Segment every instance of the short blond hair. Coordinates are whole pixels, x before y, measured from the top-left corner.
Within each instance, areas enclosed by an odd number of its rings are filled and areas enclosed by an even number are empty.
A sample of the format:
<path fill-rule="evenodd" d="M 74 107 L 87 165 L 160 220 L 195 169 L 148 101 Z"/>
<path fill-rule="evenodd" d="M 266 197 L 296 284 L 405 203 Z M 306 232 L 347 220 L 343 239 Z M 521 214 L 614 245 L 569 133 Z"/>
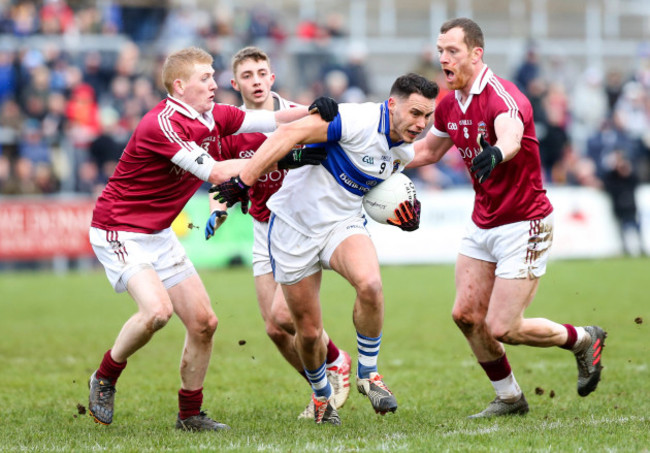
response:
<path fill-rule="evenodd" d="M 213 57 L 209 53 L 202 49 L 197 47 L 188 47 L 175 52 L 169 55 L 164 62 L 162 69 L 162 81 L 168 93 L 173 95 L 173 84 L 175 80 L 180 79 L 186 81 L 190 78 L 194 70 L 194 65 L 199 64 L 207 64 L 212 65 L 213 61 Z"/>

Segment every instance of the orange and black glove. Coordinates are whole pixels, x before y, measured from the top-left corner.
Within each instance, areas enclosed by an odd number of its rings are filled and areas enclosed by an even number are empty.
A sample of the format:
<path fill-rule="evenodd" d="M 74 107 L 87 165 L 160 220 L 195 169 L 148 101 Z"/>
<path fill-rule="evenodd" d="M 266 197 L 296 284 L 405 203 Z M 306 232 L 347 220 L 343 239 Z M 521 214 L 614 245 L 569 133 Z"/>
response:
<path fill-rule="evenodd" d="M 396 210 L 395 208 L 395 218 L 388 218 L 387 223 L 398 227 L 404 231 L 416 231 L 419 227 L 421 206 L 420 201 L 415 198 L 413 203 L 406 201 L 402 202 Z"/>

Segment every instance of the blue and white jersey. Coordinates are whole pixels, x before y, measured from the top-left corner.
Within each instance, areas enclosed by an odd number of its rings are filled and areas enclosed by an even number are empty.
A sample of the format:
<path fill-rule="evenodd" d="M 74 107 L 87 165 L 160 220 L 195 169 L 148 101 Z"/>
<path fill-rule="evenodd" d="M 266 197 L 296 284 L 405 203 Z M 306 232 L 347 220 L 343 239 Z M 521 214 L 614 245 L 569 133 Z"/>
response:
<path fill-rule="evenodd" d="M 386 103 L 340 104 L 338 116 L 329 124 L 327 147 L 328 157 L 322 164 L 314 166 L 309 165 L 289 171 L 279 191 L 271 197 L 267 203 L 272 212 L 304 235 L 312 237 L 328 232 L 333 225 L 362 213 L 362 197 L 370 189 L 396 172 L 401 172 L 414 158 L 413 145 L 402 142 L 393 143 L 389 135 L 390 131 L 389 112 Z"/>

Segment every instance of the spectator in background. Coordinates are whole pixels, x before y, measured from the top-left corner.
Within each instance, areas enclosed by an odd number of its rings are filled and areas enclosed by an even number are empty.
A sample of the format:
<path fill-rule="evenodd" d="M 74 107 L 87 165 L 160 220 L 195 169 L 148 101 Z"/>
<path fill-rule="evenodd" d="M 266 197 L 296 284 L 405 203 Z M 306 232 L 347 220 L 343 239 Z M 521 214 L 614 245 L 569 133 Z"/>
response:
<path fill-rule="evenodd" d="M 77 147 L 85 149 L 95 136 L 97 136 L 100 130 L 98 105 L 95 100 L 95 95 L 94 91 L 90 85 L 84 83 L 80 83 L 73 88 L 65 108 L 66 118 L 69 126 L 69 130 L 73 139 L 73 144 Z"/>
<path fill-rule="evenodd" d="M 27 1 L 23 1 L 12 3 L 10 15 L 11 30 L 15 36 L 20 37 L 28 36 L 37 33 L 39 25 L 38 20 L 38 12 L 35 3 Z"/>
<path fill-rule="evenodd" d="M 636 195 L 636 190 L 639 184 L 639 180 L 634 170 L 632 162 L 627 158 L 624 150 L 617 149 L 610 154 L 608 158 L 610 168 L 604 175 L 603 181 L 604 187 L 611 199 L 614 214 L 618 222 L 625 253 L 632 256 L 640 256 L 643 252 L 640 225 L 637 212 Z"/>
<path fill-rule="evenodd" d="M 163 52 L 172 47 L 182 47 L 190 45 L 199 39 L 199 34 L 198 29 L 203 20 L 207 20 L 205 13 L 191 5 L 183 5 L 182 3 L 178 6 L 170 9 L 166 16 L 156 41 L 156 46 Z"/>
<path fill-rule="evenodd" d="M 543 110 L 543 117 L 546 122 L 542 130 L 543 134 L 539 136 L 539 149 L 545 180 L 552 182 L 561 182 L 563 178 L 558 175 L 558 165 L 570 150 L 570 140 L 567 128 L 569 116 L 568 107 L 568 99 L 563 86 L 558 83 L 550 83 L 541 100 L 541 106 Z M 534 81 L 530 81 L 529 88 L 534 89 L 535 85 Z M 535 114 L 533 111 L 533 117 L 535 121 Z M 535 122 L 536 127 L 539 124 Z"/>
<path fill-rule="evenodd" d="M 42 34 L 50 35 L 65 34 L 71 31 L 75 26 L 75 15 L 73 11 L 68 5 L 65 0 L 45 0 L 40 10 L 39 14 L 41 30 Z"/>
<path fill-rule="evenodd" d="M 602 178 L 609 169 L 607 163 L 608 157 L 616 150 L 623 150 L 627 156 L 634 156 L 638 154 L 638 144 L 627 132 L 623 127 L 621 115 L 615 111 L 612 116 L 603 120 L 599 128 L 593 132 L 587 141 L 585 155 L 595 163 L 597 176 Z"/>
<path fill-rule="evenodd" d="M 597 130 L 609 113 L 608 100 L 603 81 L 603 75 L 601 69 L 594 67 L 589 67 L 584 72 L 571 92 L 570 105 L 571 120 L 570 125 L 570 131 L 571 141 L 577 152 L 584 155 L 587 140 L 592 131 Z"/>
<path fill-rule="evenodd" d="M 526 52 L 524 60 L 517 69 L 515 74 L 514 81 L 519 89 L 526 95 L 528 94 L 528 87 L 530 81 L 541 76 L 541 72 L 538 52 L 534 44 L 530 43 Z"/>
<path fill-rule="evenodd" d="M 59 92 L 51 92 L 48 97 L 47 106 L 47 112 L 42 122 L 42 128 L 44 136 L 49 146 L 59 146 L 66 132 L 66 121 L 67 121 L 65 112 L 66 102 L 65 96 Z"/>
<path fill-rule="evenodd" d="M 351 43 L 347 50 L 347 59 L 342 68 L 348 79 L 348 88 L 360 93 L 355 98 L 345 102 L 362 102 L 371 92 L 370 83 L 367 68 L 367 50 L 364 44 L 360 43 Z"/>
<path fill-rule="evenodd" d="M 98 97 L 100 93 L 104 93 L 109 89 L 110 82 L 114 75 L 113 71 L 105 67 L 101 51 L 91 51 L 86 53 L 83 59 L 83 81 L 92 87 Z"/>
<path fill-rule="evenodd" d="M 623 129 L 636 144 L 636 149 L 634 154 L 630 154 L 629 157 L 636 165 L 642 165 L 647 166 L 647 161 L 650 150 L 650 98 L 643 84 L 637 81 L 629 81 L 624 85 L 622 94 L 615 107 L 614 114 L 618 116 L 620 120 L 620 124 Z M 647 180 L 650 175 L 646 174 L 642 174 L 642 179 Z M 643 173 L 648 173 L 645 169 Z"/>
<path fill-rule="evenodd" d="M 22 94 L 20 101 L 22 107 L 27 117 L 42 120 L 45 116 L 47 112 L 47 103 L 50 92 L 50 70 L 44 65 L 40 65 L 30 69 L 30 80 Z"/>
<path fill-rule="evenodd" d="M 616 104 L 622 92 L 623 82 L 624 78 L 622 73 L 618 70 L 611 70 L 606 73 L 605 82 L 605 87 L 604 87 L 608 102 L 608 114 L 611 115 L 614 110 Z"/>
<path fill-rule="evenodd" d="M 41 122 L 35 119 L 29 119 L 24 123 L 22 132 L 18 147 L 18 152 L 20 157 L 27 159 L 35 163 L 39 162 L 50 163 L 50 151 L 49 146 L 43 134 Z"/>
<path fill-rule="evenodd" d="M 126 141 L 122 142 L 116 139 L 120 137 L 119 128 L 119 116 L 117 112 L 110 108 L 102 108 L 100 116 L 102 132 L 90 143 L 89 150 L 90 160 L 97 168 L 98 183 L 105 184 L 108 182 L 108 178 L 112 175 L 123 151 Z M 123 139 L 128 137 L 121 136 Z"/>
<path fill-rule="evenodd" d="M 10 169 L 11 163 L 9 159 L 3 151 L 2 147 L 0 145 L 0 194 L 5 194 L 5 186 L 10 177 Z"/>
<path fill-rule="evenodd" d="M 0 48 L 0 105 L 7 99 L 14 96 L 16 88 L 15 79 L 16 75 L 14 63 L 15 54 L 13 50 L 6 48 Z"/>

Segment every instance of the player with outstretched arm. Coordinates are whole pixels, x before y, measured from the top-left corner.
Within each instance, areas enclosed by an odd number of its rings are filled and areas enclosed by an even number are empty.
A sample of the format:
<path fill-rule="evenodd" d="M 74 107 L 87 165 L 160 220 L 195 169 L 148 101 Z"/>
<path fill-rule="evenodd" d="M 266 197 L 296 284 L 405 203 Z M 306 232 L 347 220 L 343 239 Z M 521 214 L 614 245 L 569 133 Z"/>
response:
<path fill-rule="evenodd" d="M 378 260 L 374 246 L 365 227 L 366 221 L 362 212 L 362 197 L 369 189 L 395 172 L 401 172 L 413 156 L 412 143 L 425 128 L 433 110 L 438 88 L 435 83 L 415 74 L 398 77 L 390 91 L 390 97 L 384 103 L 341 104 L 338 116 L 329 124 L 315 117 L 308 117 L 280 127 L 262 145 L 242 170 L 239 176 L 217 186 L 217 198 L 231 205 L 237 202 L 248 203 L 248 188 L 257 181 L 264 169 L 276 161 L 297 143 L 324 143 L 329 157 L 321 164 L 290 171 L 279 191 L 270 198 L 268 205 L 272 212 L 269 223 L 269 249 L 275 280 L 280 283 L 295 324 L 297 349 L 312 387 L 316 423 L 341 424 L 338 412 L 331 402 L 331 387 L 326 377 L 326 351 L 322 341 L 323 329 L 319 293 L 323 269 L 330 268 L 344 277 L 356 290 L 353 319 L 357 334 L 358 361 L 356 382 L 358 391 L 368 397 L 375 411 L 382 414 L 397 410 L 396 398 L 385 383 L 377 367 L 383 327 L 384 298 Z M 419 201 L 407 202 L 398 207 L 393 223 L 404 230 L 411 231 L 419 227 Z"/>
<path fill-rule="evenodd" d="M 274 130 L 278 123 L 304 117 L 308 111 L 305 107 L 277 112 L 245 112 L 233 106 L 214 104 L 216 86 L 211 55 L 195 46 L 169 54 L 162 68 L 162 78 L 169 95 L 142 118 L 125 149 L 112 176 L 96 203 L 89 232 L 91 244 L 116 293 L 127 291 L 137 305 L 137 312 L 124 324 L 111 349 L 106 352 L 99 366 L 89 379 L 89 413 L 97 423 L 107 425 L 113 422 L 115 386 L 130 357 L 147 343 L 158 330 L 165 326 L 174 312 L 186 327 L 186 336 L 180 363 L 181 387 L 178 393 L 179 410 L 175 427 L 187 431 L 218 431 L 229 427 L 208 417 L 202 409 L 203 385 L 211 354 L 214 334 L 218 321 L 203 283 L 170 226 L 187 202 L 205 181 L 219 183 L 238 173 L 245 161 L 215 162 L 218 137 L 235 133 Z M 319 98 L 310 108 L 318 109 L 323 117 L 331 120 L 339 109 L 331 99 Z M 284 159 L 293 159 L 289 153 Z"/>
<path fill-rule="evenodd" d="M 268 336 L 274 343 L 282 355 L 303 377 L 307 379 L 294 342 L 295 330 L 286 302 L 279 284 L 274 281 L 268 249 L 268 221 L 271 213 L 265 202 L 280 188 L 289 169 L 278 163 L 279 168 L 261 176 L 250 190 L 251 206 L 248 213 L 253 217 L 254 233 L 253 258 L 253 272 L 258 303 Z M 268 55 L 257 47 L 245 47 L 236 53 L 232 59 L 233 78 L 231 82 L 234 89 L 241 94 L 244 104 L 240 108 L 247 111 L 258 110 L 267 110 L 274 111 L 297 107 L 298 105 L 286 100 L 271 90 L 275 80 Z M 324 340 L 327 346 L 326 374 L 333 390 L 333 403 L 337 409 L 343 406 L 349 396 L 351 360 L 348 353 L 339 349 L 325 333 Z M 266 139 L 266 134 L 241 134 L 222 137 L 217 160 L 249 158 Z M 227 217 L 226 205 L 211 198 L 211 214 L 206 224 L 205 233 L 206 240 L 211 237 Z M 309 402 L 298 418 L 314 419 L 314 405 L 311 396 Z M 304 151 L 298 148 L 293 151 L 300 157 Z M 326 156 L 323 148 L 322 157 Z"/>
<path fill-rule="evenodd" d="M 598 326 L 576 327 L 570 324 L 559 324 L 543 318 L 524 318 L 524 312 L 535 296 L 540 278 L 545 272 L 553 236 L 553 208 L 542 185 L 539 145 L 535 132 L 531 104 L 513 83 L 496 76 L 483 61 L 484 37 L 479 25 L 466 17 L 447 21 L 442 25 L 437 43 L 439 58 L 450 92 L 436 106 L 433 126 L 423 139 L 415 142 L 415 159 L 407 166 L 414 167 L 437 162 L 455 144 L 472 176 L 475 199 L 473 214 L 461 243 L 456 265 L 456 294 L 452 317 L 465 336 L 474 354 L 493 385 L 497 397 L 482 411 L 470 417 L 475 418 L 528 413 L 529 407 L 510 367 L 503 344 L 543 347 L 557 346 L 574 352 L 578 367 L 578 393 L 584 397 L 596 389 L 602 368 L 601 355 L 606 333 Z"/>

